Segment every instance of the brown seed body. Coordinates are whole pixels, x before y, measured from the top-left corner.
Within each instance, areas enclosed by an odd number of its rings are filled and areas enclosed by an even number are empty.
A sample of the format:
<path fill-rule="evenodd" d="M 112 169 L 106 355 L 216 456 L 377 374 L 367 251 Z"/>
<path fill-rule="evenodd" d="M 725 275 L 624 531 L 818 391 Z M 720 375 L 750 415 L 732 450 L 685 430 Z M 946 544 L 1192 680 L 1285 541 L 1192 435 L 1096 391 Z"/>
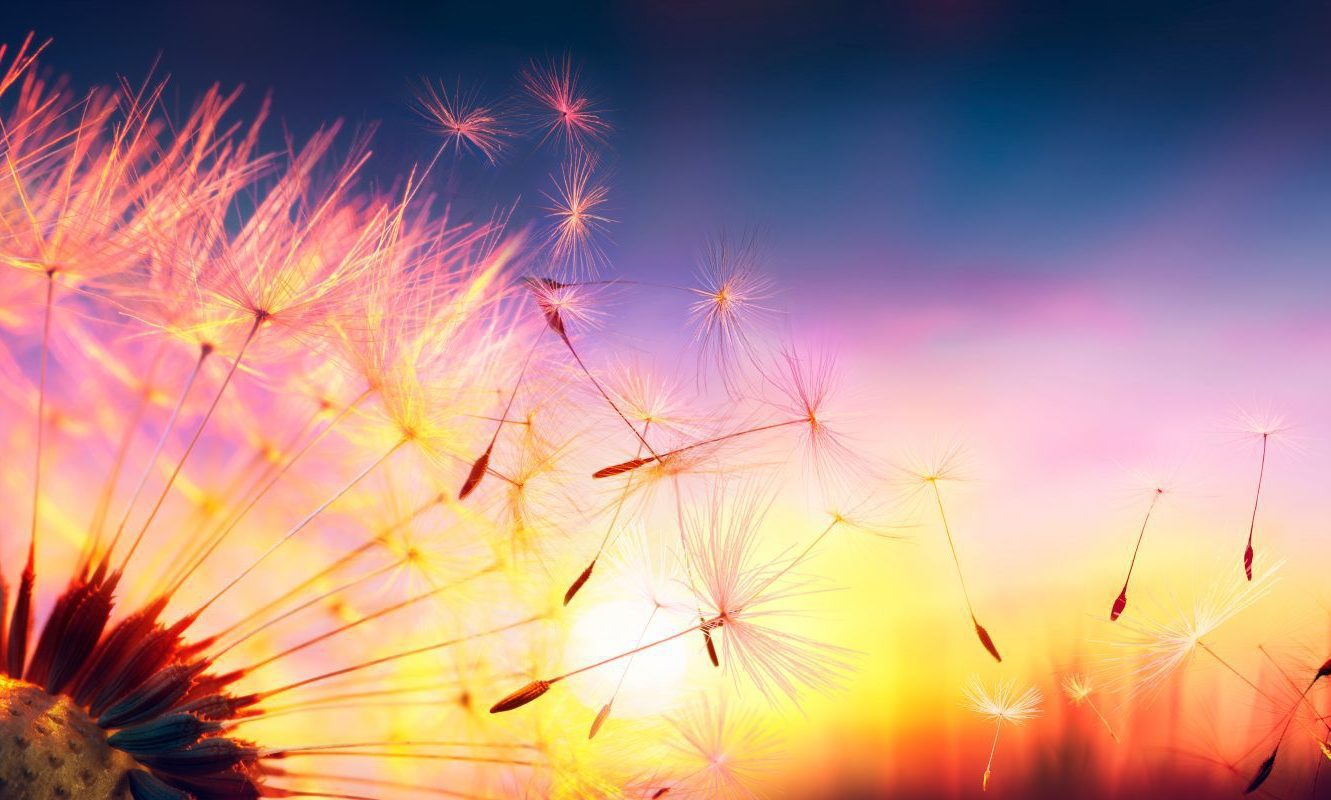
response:
<path fill-rule="evenodd" d="M 550 682 L 542 680 L 536 680 L 509 695 L 495 704 L 490 709 L 490 713 L 499 713 L 515 709 L 533 701 L 548 691 L 550 687 Z"/>
<path fill-rule="evenodd" d="M 459 500 L 464 499 L 475 490 L 484 476 L 487 470 L 491 455 L 491 451 L 487 449 L 473 464 L 467 477 L 459 493 Z"/>
<path fill-rule="evenodd" d="M 571 600 L 590 578 L 596 563 L 594 558 L 568 589 L 564 597 L 564 605 L 567 606 Z"/>
<path fill-rule="evenodd" d="M 976 632 L 982 644 L 990 654 L 994 657 L 996 661 L 1001 662 L 1002 659 L 993 640 L 985 628 L 976 621 L 975 626 Z"/>

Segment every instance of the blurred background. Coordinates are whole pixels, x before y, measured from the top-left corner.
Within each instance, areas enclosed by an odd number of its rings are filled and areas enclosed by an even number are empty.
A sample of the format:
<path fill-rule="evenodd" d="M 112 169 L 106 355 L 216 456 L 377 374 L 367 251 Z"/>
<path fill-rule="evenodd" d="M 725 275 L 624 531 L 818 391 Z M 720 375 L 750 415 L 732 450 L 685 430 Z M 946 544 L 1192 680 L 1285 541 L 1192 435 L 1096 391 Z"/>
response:
<path fill-rule="evenodd" d="M 941 528 L 904 479 L 882 491 L 901 541 L 828 547 L 815 566 L 845 588 L 820 598 L 808 631 L 857 651 L 858 671 L 844 691 L 766 713 L 794 755 L 775 768 L 769 785 L 807 797 L 976 796 L 994 728 L 964 708 L 960 689 L 972 675 L 1039 686 L 1046 697 L 1042 717 L 1003 733 L 989 792 L 1013 797 L 1236 795 L 1264 755 L 1281 711 L 1204 653 L 1150 694 L 1130 694 L 1135 662 L 1115 645 L 1123 630 L 1106 620 L 1153 489 L 1168 484 L 1134 573 L 1133 609 L 1175 615 L 1215 584 L 1238 581 L 1260 449 L 1241 414 L 1282 415 L 1289 430 L 1272 440 L 1258 525 L 1258 571 L 1284 561 L 1271 593 L 1207 640 L 1241 673 L 1277 695 L 1327 657 L 1331 630 L 1331 495 L 1327 491 L 1331 341 L 1331 207 L 1330 8 L 1320 3 L 939 3 L 857 4 L 765 2 L 395 4 L 334 2 L 88 3 L 9 2 L 0 18 L 0 41 L 53 36 L 44 64 L 83 85 L 170 75 L 167 106 L 183 109 L 212 83 L 247 86 L 242 110 L 253 110 L 270 91 L 281 124 L 268 127 L 276 147 L 284 125 L 298 140 L 334 117 L 375 130 L 371 171 L 387 182 L 432 154 L 437 141 L 411 107 L 422 77 L 502 95 L 529 59 L 571 54 L 612 123 L 610 272 L 671 283 L 693 275 L 702 243 L 720 231 L 757 231 L 783 314 L 779 326 L 838 351 L 845 392 L 858 410 L 854 439 L 885 464 L 906 467 L 960 449 L 963 478 L 942 487 L 976 610 L 1006 658 L 999 666 L 974 641 Z M 517 202 L 535 206 L 550 163 L 516 154 L 496 167 L 464 161 L 433 178 L 466 187 L 477 215 Z M 635 295 L 633 326 L 609 324 L 603 350 L 665 355 L 678 343 L 677 307 Z M 1331 765 L 1302 733 L 1263 792 L 1282 797 L 1331 796 Z M 1073 669 L 1097 676 L 1097 703 L 1122 743 L 1060 693 L 1059 680 Z M 776 535 L 800 541 L 818 527 L 817 508 L 783 499 L 769 518 Z"/>

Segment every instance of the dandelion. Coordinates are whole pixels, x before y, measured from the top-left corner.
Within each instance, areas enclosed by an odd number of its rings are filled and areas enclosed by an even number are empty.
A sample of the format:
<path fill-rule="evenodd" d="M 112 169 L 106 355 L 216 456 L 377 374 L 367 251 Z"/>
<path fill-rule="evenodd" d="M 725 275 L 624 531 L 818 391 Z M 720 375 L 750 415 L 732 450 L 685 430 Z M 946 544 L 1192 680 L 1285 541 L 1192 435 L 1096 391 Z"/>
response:
<path fill-rule="evenodd" d="M 359 797 L 343 787 L 350 778 L 286 766 L 325 757 L 371 761 L 432 760 L 530 770 L 544 765 L 521 754 L 484 753 L 480 742 L 376 738 L 320 743 L 320 726 L 294 727 L 304 738 L 285 746 L 251 734 L 272 719 L 337 705 L 308 691 L 361 679 L 373 685 L 359 699 L 391 697 L 405 687 L 387 685 L 383 672 L 419 658 L 509 636 L 540 623 L 544 614 L 494 613 L 404 644 L 385 622 L 449 596 L 463 584 L 496 579 L 489 564 L 384 599 L 396 575 L 419 564 L 414 546 L 395 553 L 387 530 L 352 545 L 326 566 L 312 565 L 294 581 L 267 573 L 270 594 L 232 592 L 243 579 L 271 565 L 271 554 L 313 527 L 335 534 L 323 515 L 398 451 L 410 447 L 435 467 L 452 448 L 456 421 L 471 410 L 467 393 L 445 390 L 469 382 L 490 353 L 480 333 L 505 341 L 507 319 L 488 315 L 505 289 L 493 260 L 474 270 L 457 269 L 459 253 L 441 245 L 448 228 L 411 221 L 409 201 L 379 205 L 353 188 L 357 154 L 321 189 L 314 174 L 333 138 L 321 132 L 242 210 L 231 202 L 267 160 L 251 156 L 252 130 L 218 125 L 232 97 L 209 94 L 183 125 L 154 122 L 156 87 L 115 104 L 98 92 L 78 107 L 39 97 L 40 83 L 18 81 L 35 54 L 24 44 L 15 63 L 0 72 L 0 93 L 20 84 L 27 94 L 0 115 L 6 173 L 0 200 L 9 229 L 0 250 L 6 265 L 41 277 L 45 298 L 34 384 L 37 450 L 28 559 L 13 603 L 0 580 L 0 659 L 6 675 L 0 678 L 0 739 L 21 744 L 0 753 L 0 782 L 8 796 L 152 799 L 281 796 Z M 93 487 L 92 529 L 77 544 L 66 585 L 40 614 L 33 608 L 39 535 L 54 522 L 37 514 L 44 506 L 62 521 L 81 511 L 67 506 L 88 489 L 96 461 L 47 464 L 46 428 L 63 429 L 52 403 L 77 407 L 82 398 L 62 398 L 52 375 L 66 370 L 80 378 L 70 385 L 95 397 L 106 420 L 118 443 L 106 487 Z M 253 514 L 282 515 L 259 501 L 327 477 L 357 439 L 380 448 L 261 554 L 209 592 L 230 534 Z M 293 336 L 325 360 L 339 340 L 363 344 L 343 369 L 364 374 L 367 386 L 355 400 L 340 399 L 328 370 L 309 370 L 324 386 L 316 403 L 301 378 L 283 376 L 295 354 L 280 345 Z M 217 489 L 198 466 L 214 443 L 235 454 L 236 473 Z M 280 436 L 262 432 L 255 419 L 289 419 L 282 396 L 300 398 L 301 418 Z M 102 346 L 100 319 L 109 315 L 131 343 L 156 335 L 149 347 Z M 130 500 L 109 544 L 98 540 L 110 507 L 126 493 Z M 164 483 L 144 521 L 131 526 L 137 502 L 160 473 Z M 120 474 L 148 454 L 133 490 L 117 491 Z M 192 351 L 183 374 L 164 377 L 182 341 Z M 135 552 L 156 550 L 160 571 L 130 562 Z M 181 455 L 165 458 L 174 436 L 192 418 Z M 197 397 L 215 360 L 225 357 L 210 395 Z M 310 630 L 318 610 L 336 610 L 332 628 Z M 374 646 L 336 650 L 373 628 Z M 91 363 L 102 360 L 110 384 L 97 387 Z M 357 336 L 351 321 L 360 315 L 377 336 Z M 178 516 L 177 498 L 206 510 Z M 65 324 L 60 302 L 79 307 Z M 323 464 L 300 458 L 319 446 Z M 47 354 L 64 347 L 57 371 Z M 338 423 L 354 416 L 361 426 L 351 431 Z M 138 441 L 157 422 L 151 446 Z M 59 551 L 39 562 L 53 570 Z M 303 635 L 286 642 L 298 621 Z M 4 419 L 7 430 L 29 421 Z"/>
<path fill-rule="evenodd" d="M 1111 607 L 1110 620 L 1115 622 L 1127 606 L 1127 591 L 1135 563 L 1150 520 L 1151 515 L 1160 499 L 1166 494 L 1166 489 L 1162 486 L 1156 485 L 1151 490 L 1151 497 L 1133 552 L 1125 581 L 1120 593 Z"/>
<path fill-rule="evenodd" d="M 725 443 L 779 427 L 799 432 L 819 476 L 852 460 L 829 412 L 832 363 L 787 352 L 769 377 L 773 423 L 703 441 L 715 429 L 684 417 L 670 381 L 658 388 L 641 369 L 604 378 L 583 360 L 582 335 L 599 317 L 598 294 L 623 280 L 576 280 L 599 265 L 606 197 L 591 149 L 610 131 L 567 60 L 528 71 L 524 86 L 542 109 L 541 134 L 566 146 L 551 240 L 527 241 L 512 211 L 473 223 L 434 207 L 424 182 L 435 161 L 380 189 L 362 180 L 369 142 L 330 125 L 274 154 L 260 151 L 267 102 L 248 123 L 231 120 L 238 94 L 211 89 L 178 121 L 163 113 L 159 81 L 79 96 L 36 75 L 32 38 L 14 51 L 0 47 L 0 260 L 22 286 L 5 285 L 0 370 L 8 441 L 37 451 L 0 480 L 12 508 L 32 499 L 27 556 L 13 593 L 0 575 L 0 740 L 0 783 L 6 796 L 152 800 L 431 795 L 486 798 L 519 790 L 609 795 L 613 788 L 551 734 L 551 721 L 491 716 L 530 703 L 570 676 L 618 665 L 618 681 L 590 726 L 589 739 L 608 722 L 637 654 L 699 632 L 710 661 L 770 699 L 837 685 L 849 654 L 789 629 L 800 600 L 818 588 L 799 572 L 834 531 L 871 527 L 854 511 L 837 512 L 796 554 L 761 555 L 766 501 L 755 492 L 726 495 L 722 469 L 703 460 Z M 476 701 L 502 683 L 556 671 L 527 669 L 521 653 L 563 645 L 550 608 L 550 553 L 591 552 L 587 568 L 563 595 L 567 604 L 607 558 L 648 604 L 631 649 L 529 684 L 486 709 Z M 681 757 L 652 794 L 749 792 L 767 759 L 753 720 L 708 704 L 676 720 Z M 695 312 L 705 339 L 725 338 L 744 351 L 768 290 L 751 273 L 750 256 L 726 252 Z M 513 137 L 498 108 L 432 84 L 419 102 L 448 148 L 494 163 Z M 585 382 L 631 432 L 642 471 L 594 501 L 577 482 L 618 427 L 570 388 Z M 681 545 L 667 547 L 635 500 L 670 478 Z M 685 473 L 710 485 L 711 502 L 686 515 L 678 478 Z M 560 339 L 577 369 L 544 351 L 547 329 Z M 539 258 L 558 276 L 515 279 Z M 585 531 L 593 540 L 574 552 L 570 534 Z M 443 772 L 409 779 L 399 767 Z"/>
<path fill-rule="evenodd" d="M 919 468 L 908 475 L 919 488 L 927 487 L 934 499 L 961 586 L 966 608 L 976 634 L 982 645 L 996 661 L 1001 662 L 1002 658 L 990 634 L 978 621 L 971 601 L 958 554 L 945 511 L 939 483 L 957 479 L 959 475 L 959 451 L 953 450 L 945 453 L 930 466 Z"/>
<path fill-rule="evenodd" d="M 1113 740 L 1118 743 L 1119 738 L 1108 721 L 1104 716 L 1091 698 L 1094 688 L 1088 677 L 1082 674 L 1072 673 L 1064 676 L 1062 686 L 1065 694 L 1073 705 L 1086 704 L 1100 721 Z"/>
<path fill-rule="evenodd" d="M 757 240 L 751 236 L 734 243 L 723 235 L 712 241 L 704 252 L 697 286 L 688 290 L 698 298 L 689 308 L 689 318 L 694 330 L 694 339 L 700 350 L 700 359 L 713 362 L 726 386 L 732 393 L 737 389 L 736 361 L 744 360 L 757 369 L 755 327 L 772 314 L 773 309 L 765 305 L 773 293 L 771 281 L 758 270 Z"/>
<path fill-rule="evenodd" d="M 976 677 L 963 690 L 967 705 L 971 711 L 995 723 L 995 732 L 991 749 L 982 780 L 982 789 L 986 791 L 992 772 L 992 766 L 999 735 L 1004 723 L 1018 727 L 1041 713 L 1042 695 L 1036 687 L 1029 687 L 1019 694 L 1014 680 L 1000 681 L 990 692 Z"/>

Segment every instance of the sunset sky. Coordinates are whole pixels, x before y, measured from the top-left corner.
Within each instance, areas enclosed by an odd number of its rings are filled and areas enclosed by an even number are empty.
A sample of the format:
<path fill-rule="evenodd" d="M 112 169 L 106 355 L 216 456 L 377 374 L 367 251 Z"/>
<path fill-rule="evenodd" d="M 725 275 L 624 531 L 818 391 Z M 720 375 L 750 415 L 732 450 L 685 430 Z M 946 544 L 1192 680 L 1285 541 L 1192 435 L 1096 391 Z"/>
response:
<path fill-rule="evenodd" d="M 83 84 L 170 74 L 167 106 L 187 103 L 214 82 L 245 85 L 247 110 L 271 90 L 278 117 L 300 138 L 331 118 L 377 124 L 371 173 L 386 181 L 433 154 L 433 137 L 410 107 L 421 76 L 503 92 L 528 59 L 570 53 L 611 120 L 609 275 L 671 285 L 693 275 L 702 245 L 721 231 L 756 234 L 781 313 L 770 327 L 836 352 L 858 444 L 884 469 L 879 498 L 898 541 L 847 540 L 814 562 L 845 588 L 818 598 L 818 615 L 800 625 L 859 653 L 846 689 L 773 711 L 771 725 L 796 750 L 770 781 L 804 796 L 977 796 L 993 727 L 963 709 L 961 687 L 970 677 L 1015 679 L 1043 690 L 1045 714 L 1004 734 L 989 794 L 1018 797 L 1017 785 L 1055 790 L 1079 757 L 1101 782 L 1178 779 L 1168 768 L 1197 768 L 1236 796 L 1241 783 L 1203 758 L 1244 758 L 1265 727 L 1259 699 L 1218 663 L 1202 661 L 1149 698 L 1109 689 L 1130 669 L 1104 664 L 1122 631 L 1106 620 L 1154 486 L 1168 485 L 1134 573 L 1133 609 L 1184 604 L 1216 582 L 1243 580 L 1240 562 L 1261 449 L 1241 415 L 1282 416 L 1290 429 L 1271 443 L 1257 533 L 1259 571 L 1284 561 L 1271 592 L 1215 639 L 1246 675 L 1281 680 L 1259 643 L 1289 669 L 1326 659 L 1331 602 L 1331 492 L 1327 492 L 1331 397 L 1331 7 L 1310 3 L 928 3 L 586 3 L 576 11 L 545 3 L 410 4 L 298 3 L 137 4 L 109 19 L 74 2 L 17 2 L 0 15 L 0 41 L 16 41 L 30 30 L 54 39 L 46 65 Z M 933 505 L 908 486 L 910 465 L 956 450 L 965 478 L 942 486 L 974 605 L 1006 658 L 998 666 L 976 645 Z M 516 153 L 497 167 L 468 162 L 434 176 L 441 186 L 481 186 L 465 213 L 538 206 L 549 163 Z M 612 318 L 593 353 L 666 358 L 681 340 L 677 301 L 626 290 L 632 321 Z M 1058 689 L 1061 676 L 1073 669 L 1101 676 L 1105 716 L 1141 749 L 1116 744 Z M 799 542 L 819 527 L 816 509 L 784 495 L 771 511 L 777 535 Z M 1307 796 L 1313 761 L 1273 796 Z M 675 674 L 665 650 L 639 675 L 646 683 Z M 1245 735 L 1212 746 L 1207 736 L 1237 719 Z"/>

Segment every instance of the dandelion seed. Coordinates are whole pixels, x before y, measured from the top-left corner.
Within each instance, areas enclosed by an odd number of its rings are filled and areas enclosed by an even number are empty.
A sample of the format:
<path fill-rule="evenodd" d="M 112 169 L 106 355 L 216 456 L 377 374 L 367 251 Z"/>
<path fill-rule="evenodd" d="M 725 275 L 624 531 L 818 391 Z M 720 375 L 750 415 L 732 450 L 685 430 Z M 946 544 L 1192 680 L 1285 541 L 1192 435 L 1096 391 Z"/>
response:
<path fill-rule="evenodd" d="M 1019 693 L 1014 680 L 1001 681 L 990 691 L 975 677 L 963 690 L 967 705 L 973 712 L 995 723 L 995 732 L 991 749 L 982 780 L 982 789 L 986 791 L 990 780 L 997 743 L 1003 724 L 1020 726 L 1041 713 L 1042 694 L 1033 686 Z"/>
<path fill-rule="evenodd" d="M 735 504 L 727 503 L 718 492 L 704 518 L 689 520 L 688 559 L 699 585 L 693 589 L 704 612 L 700 622 L 682 630 L 555 677 L 532 683 L 496 703 L 491 712 L 509 711 L 538 698 L 558 681 L 602 667 L 699 631 L 712 634 L 723 631 L 721 658 L 736 674 L 746 676 L 765 696 L 774 697 L 778 691 L 795 700 L 800 685 L 830 689 L 844 672 L 846 652 L 771 626 L 770 622 L 790 614 L 776 606 L 806 591 L 775 579 L 769 567 L 756 562 L 755 548 L 764 508 L 756 492 L 740 498 Z"/>
<path fill-rule="evenodd" d="M 630 430 L 641 445 L 649 452 L 656 453 L 639 430 L 611 396 L 608 390 L 586 365 L 567 332 L 565 322 L 572 307 L 575 317 L 580 314 L 585 319 L 588 313 L 568 301 L 578 296 L 577 292 L 570 293 L 568 289 L 577 287 L 547 278 L 528 278 L 527 283 L 535 295 L 535 299 L 550 329 L 556 333 L 567 349 L 581 371 L 609 407 Z"/>
<path fill-rule="evenodd" d="M 953 450 L 938 458 L 933 465 L 911 472 L 910 476 L 919 488 L 926 487 L 933 497 L 962 589 L 967 611 L 978 639 L 986 650 L 996 661 L 1001 662 L 1002 658 L 990 634 L 978 621 L 973 608 L 955 544 L 945 511 L 939 483 L 955 479 L 958 475 L 958 452 Z"/>
<path fill-rule="evenodd" d="M 721 235 L 705 249 L 699 273 L 699 286 L 688 290 L 699 298 L 689 307 L 689 319 L 694 328 L 694 338 L 700 349 L 700 359 L 713 362 L 728 391 L 734 393 L 739 387 L 736 361 L 746 361 L 750 367 L 759 368 L 755 353 L 754 328 L 773 312 L 764 304 L 773 294 L 771 281 L 758 270 L 757 240 L 751 236 L 735 243 Z"/>
<path fill-rule="evenodd" d="M 826 485 L 839 483 L 839 473 L 846 467 L 858 472 L 864 466 L 857 455 L 847 447 L 827 412 L 835 381 L 834 363 L 828 358 L 802 358 L 792 350 L 783 353 L 781 382 L 777 385 L 783 395 L 782 399 L 774 403 L 784 419 L 700 440 L 666 451 L 636 458 L 596 470 L 591 477 L 599 479 L 629 473 L 646 466 L 671 460 L 758 434 L 776 430 L 798 428 L 803 435 L 804 451 L 808 458 L 807 463 L 820 481 Z"/>
<path fill-rule="evenodd" d="M 1101 722 L 1113 740 L 1118 743 L 1119 738 L 1108 721 L 1104 716 L 1091 698 L 1093 687 L 1087 676 L 1079 674 L 1069 674 L 1063 677 L 1062 686 L 1065 694 L 1074 705 L 1086 704 Z"/>
<path fill-rule="evenodd" d="M 1307 684 L 1299 693 L 1292 708 L 1287 712 L 1285 722 L 1268 757 L 1263 761 L 1243 792 L 1249 794 L 1257 790 L 1268 779 L 1274 768 L 1279 749 L 1288 733 L 1289 729 L 1296 718 L 1299 705 L 1307 702 L 1307 696 L 1320 679 L 1331 675 L 1331 659 L 1328 659 L 1314 674 Z M 1259 646 L 1259 650 L 1270 658 L 1264 647 Z M 1297 684 L 1293 688 L 1298 689 Z M 1313 711 L 1317 711 L 1314 706 Z"/>
<path fill-rule="evenodd" d="M 1121 625 L 1126 635 L 1113 643 L 1125 652 L 1114 660 L 1130 661 L 1137 682 L 1132 691 L 1138 693 L 1152 690 L 1189 661 L 1194 652 L 1200 648 L 1261 694 L 1261 689 L 1219 656 L 1204 640 L 1223 625 L 1264 597 L 1274 580 L 1278 565 L 1254 581 L 1237 584 L 1225 580 L 1217 581 L 1187 608 L 1177 608 L 1161 613 L 1143 615 L 1136 619 L 1124 618 Z"/>
<path fill-rule="evenodd" d="M 596 103 L 583 92 L 578 71 L 574 68 L 571 58 L 566 56 L 542 64 L 533 61 L 521 76 L 522 86 L 536 107 L 534 125 L 543 142 L 554 139 L 572 153 L 588 153 L 592 146 L 603 143 L 611 130 Z"/>
<path fill-rule="evenodd" d="M 640 594 L 651 609 L 633 646 L 640 647 L 645 641 L 653 623 L 661 612 L 688 607 L 673 597 L 672 586 L 679 584 L 676 570 L 670 568 L 669 556 L 660 545 L 651 543 L 644 529 L 639 528 L 633 532 L 626 554 L 616 554 L 612 565 L 626 591 Z M 626 659 L 617 682 L 609 698 L 596 715 L 589 730 L 588 739 L 594 738 L 611 714 L 613 704 L 622 690 L 633 664 L 634 656 Z M 706 632 L 707 642 L 711 648 L 710 632 Z M 713 647 L 710 654 L 716 655 Z"/>
<path fill-rule="evenodd" d="M 592 166 L 586 158 L 564 165 L 553 192 L 545 195 L 550 205 L 544 209 L 551 223 L 546 236 L 546 242 L 552 264 L 557 265 L 560 274 L 574 280 L 585 277 L 594 277 L 606 260 L 606 256 L 598 242 L 612 220 L 603 213 L 610 193 L 607 186 L 594 180 Z"/>
<path fill-rule="evenodd" d="M 478 103 L 474 95 L 455 90 L 450 93 L 442 83 L 425 82 L 421 93 L 417 99 L 417 111 L 430 122 L 432 127 L 444 140 L 445 147 L 452 146 L 455 152 L 472 151 L 492 165 L 496 164 L 506 141 L 512 136 L 501 113 L 493 107 Z"/>
<path fill-rule="evenodd" d="M 1261 417 L 1253 415 L 1243 415 L 1243 427 L 1248 434 L 1260 438 L 1261 448 L 1258 473 L 1249 530 L 1243 558 L 1244 571 L 1247 579 L 1252 581 L 1254 552 L 1253 541 L 1268 450 L 1272 437 L 1278 437 L 1290 429 L 1281 416 L 1277 415 Z"/>
<path fill-rule="evenodd" d="M 1151 491 L 1151 498 L 1135 545 L 1125 581 L 1120 593 L 1111 607 L 1110 620 L 1115 622 L 1127 606 L 1127 591 L 1135 563 L 1150 520 L 1151 515 L 1160 499 L 1166 494 L 1166 489 L 1161 486 L 1154 486 Z"/>

